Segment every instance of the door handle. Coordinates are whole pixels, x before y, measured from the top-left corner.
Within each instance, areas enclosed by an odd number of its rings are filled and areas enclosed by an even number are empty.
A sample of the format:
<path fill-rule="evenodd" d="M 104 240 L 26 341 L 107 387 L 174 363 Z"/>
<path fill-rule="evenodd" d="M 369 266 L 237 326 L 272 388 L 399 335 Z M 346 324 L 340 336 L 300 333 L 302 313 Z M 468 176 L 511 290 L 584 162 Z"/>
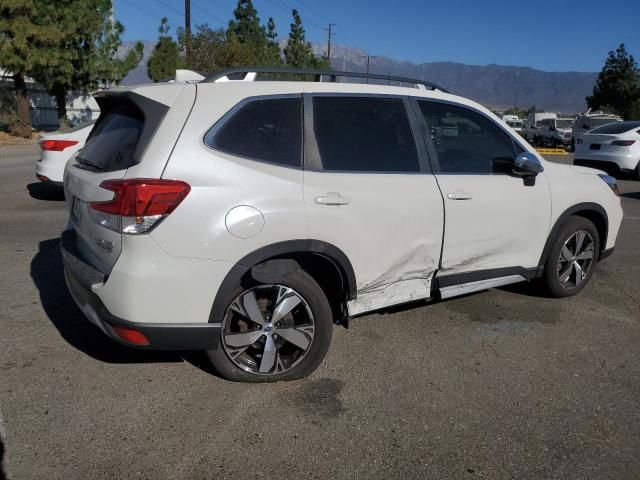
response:
<path fill-rule="evenodd" d="M 455 192 L 453 193 L 449 193 L 447 194 L 447 198 L 453 200 L 469 200 L 473 198 L 471 194 L 464 192 Z"/>
<path fill-rule="evenodd" d="M 329 192 L 323 196 L 315 197 L 315 203 L 323 205 L 346 205 L 350 203 L 349 198 L 341 196 L 340 192 Z"/>

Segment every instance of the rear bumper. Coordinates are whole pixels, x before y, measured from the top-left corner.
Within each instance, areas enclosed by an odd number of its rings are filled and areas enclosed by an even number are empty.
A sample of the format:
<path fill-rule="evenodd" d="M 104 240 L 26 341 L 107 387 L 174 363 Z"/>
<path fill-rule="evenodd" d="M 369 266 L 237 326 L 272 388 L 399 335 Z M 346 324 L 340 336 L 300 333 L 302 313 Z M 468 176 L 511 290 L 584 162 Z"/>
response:
<path fill-rule="evenodd" d="M 52 184 L 58 186 L 63 186 L 64 164 L 59 165 L 49 160 L 36 160 L 35 172 L 36 176 L 40 181 Z"/>
<path fill-rule="evenodd" d="M 210 323 L 184 324 L 152 323 L 132 322 L 113 315 L 105 306 L 99 297 L 92 290 L 91 286 L 104 283 L 106 279 L 104 275 L 80 258 L 75 247 L 75 231 L 67 230 L 61 236 L 61 249 L 64 266 L 64 273 L 67 286 L 75 302 L 88 319 L 97 326 L 108 336 L 119 343 L 136 348 L 166 350 L 209 350 L 217 348 L 220 335 L 220 324 Z M 134 330 L 143 334 L 148 341 L 148 345 L 142 345 L 124 340 L 115 332 L 118 327 Z"/>

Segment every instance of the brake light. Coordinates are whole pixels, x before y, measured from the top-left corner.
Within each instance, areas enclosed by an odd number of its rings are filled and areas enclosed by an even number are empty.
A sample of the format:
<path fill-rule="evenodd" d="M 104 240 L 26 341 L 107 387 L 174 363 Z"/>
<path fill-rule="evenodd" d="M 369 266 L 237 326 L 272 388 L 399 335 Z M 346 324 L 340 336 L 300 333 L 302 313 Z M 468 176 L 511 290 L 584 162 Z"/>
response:
<path fill-rule="evenodd" d="M 612 145 L 621 146 L 630 146 L 634 144 L 635 142 L 635 140 L 618 140 L 611 142 Z"/>
<path fill-rule="evenodd" d="M 138 234 L 148 232 L 175 209 L 189 193 L 191 187 L 186 183 L 179 180 L 149 179 L 128 179 L 124 180 L 105 180 L 99 186 L 114 193 L 113 199 L 105 202 L 94 202 L 90 203 L 92 218 L 98 223 L 105 227 L 118 232 L 130 234 Z"/>
<path fill-rule="evenodd" d="M 69 147 L 74 146 L 80 142 L 73 140 L 41 140 L 40 145 L 41 149 L 47 151 L 62 151 Z"/>

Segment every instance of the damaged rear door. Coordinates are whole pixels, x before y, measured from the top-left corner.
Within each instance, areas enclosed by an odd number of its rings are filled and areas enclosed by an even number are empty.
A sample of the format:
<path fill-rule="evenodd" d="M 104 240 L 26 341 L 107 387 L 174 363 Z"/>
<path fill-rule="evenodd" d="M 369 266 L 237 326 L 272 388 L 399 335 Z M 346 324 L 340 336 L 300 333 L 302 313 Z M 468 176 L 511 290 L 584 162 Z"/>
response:
<path fill-rule="evenodd" d="M 325 94 L 305 95 L 305 154 L 304 195 L 310 238 L 324 240 L 340 248 L 352 263 L 356 276 L 358 296 L 356 301 L 348 302 L 351 315 L 430 296 L 432 277 L 438 265 L 443 231 L 443 202 L 436 182 L 429 170 L 424 143 L 416 141 L 419 126 L 407 98 L 387 95 L 381 96 Z"/>
<path fill-rule="evenodd" d="M 416 111 L 425 119 L 423 124 L 430 150 L 430 157 L 444 199 L 446 220 L 441 267 L 438 278 L 447 276 L 447 280 L 454 280 L 456 274 L 465 274 L 449 284 L 465 283 L 499 277 L 513 281 L 526 269 L 536 268 L 550 228 L 551 198 L 545 173 L 537 175 L 534 185 L 526 185 L 522 178 L 511 175 L 514 157 L 524 150 L 512 136 L 484 113 L 463 105 L 444 101 L 415 99 Z M 448 283 L 439 280 L 440 287 Z M 467 275 L 471 271 L 476 275 Z"/>

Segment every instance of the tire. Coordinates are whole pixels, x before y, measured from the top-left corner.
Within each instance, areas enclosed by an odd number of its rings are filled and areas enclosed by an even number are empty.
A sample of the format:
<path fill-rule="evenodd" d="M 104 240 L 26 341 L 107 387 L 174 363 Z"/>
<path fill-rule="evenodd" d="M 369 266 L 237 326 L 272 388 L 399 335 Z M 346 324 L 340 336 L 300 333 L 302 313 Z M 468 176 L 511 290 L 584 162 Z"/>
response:
<path fill-rule="evenodd" d="M 595 269 L 600 249 L 600 241 L 598 232 L 594 224 L 586 218 L 575 216 L 569 218 L 561 228 L 554 242 L 544 266 L 543 281 L 548 293 L 554 297 L 561 298 L 575 295 L 583 289 L 590 279 Z M 582 242 L 578 245 L 580 234 L 587 234 L 582 238 Z M 586 274 L 581 275 L 580 272 L 586 270 Z M 588 252 L 592 253 L 589 260 Z M 566 245 L 567 250 L 563 250 Z M 580 268 L 576 268 L 576 263 Z"/>
<path fill-rule="evenodd" d="M 634 171 L 633 176 L 633 180 L 640 181 L 640 161 L 639 161 Z"/>
<path fill-rule="evenodd" d="M 229 380 L 241 382 L 261 383 L 294 380 L 307 376 L 319 366 L 327 353 L 331 340 L 333 325 L 331 308 L 323 291 L 316 281 L 295 262 L 289 259 L 264 263 L 272 267 L 260 269 L 260 274 L 236 289 L 223 317 L 218 349 L 206 351 L 214 368 L 220 375 Z M 290 311 L 286 307 L 280 311 L 288 311 L 279 322 L 270 320 L 279 316 L 277 310 L 279 306 L 285 304 L 284 300 L 299 301 Z M 250 319 L 262 318 L 263 324 L 255 323 Z M 252 295 L 259 312 L 252 309 Z M 286 336 L 297 343 L 285 339 L 284 331 L 288 331 Z M 245 347 L 245 343 L 256 338 L 254 342 Z M 242 333 L 240 337 L 233 337 L 234 333 Z M 306 349 L 300 347 L 307 342 Z M 245 330 L 238 331 L 244 324 Z M 265 371 L 261 369 L 266 362 Z M 267 356 L 267 349 L 272 353 Z M 283 264 L 289 268 L 282 268 Z"/>

